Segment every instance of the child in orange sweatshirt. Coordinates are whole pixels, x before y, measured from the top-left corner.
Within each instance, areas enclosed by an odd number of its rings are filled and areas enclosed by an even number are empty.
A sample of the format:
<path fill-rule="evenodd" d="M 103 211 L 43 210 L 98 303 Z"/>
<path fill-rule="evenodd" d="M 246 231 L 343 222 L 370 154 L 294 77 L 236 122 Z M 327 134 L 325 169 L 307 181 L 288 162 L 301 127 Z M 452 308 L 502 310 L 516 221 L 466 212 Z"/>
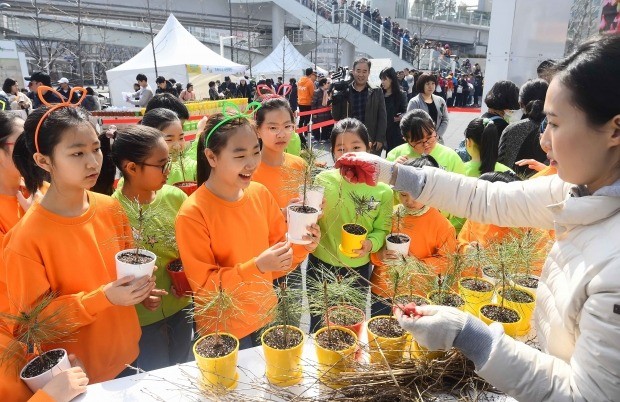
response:
<path fill-rule="evenodd" d="M 445 268 L 447 254 L 456 251 L 456 232 L 454 227 L 447 218 L 442 215 L 437 209 L 426 206 L 418 202 L 407 192 L 398 192 L 400 203 L 393 208 L 403 217 L 400 223 L 400 228 L 396 227 L 397 223 L 393 222 L 392 233 L 398 232 L 406 234 L 410 237 L 409 255 L 415 257 L 434 269 L 436 274 L 442 272 Z M 391 314 L 391 307 L 383 300 L 390 299 L 394 296 L 388 286 L 388 268 L 385 264 L 386 260 L 398 258 L 397 252 L 387 250 L 385 244 L 378 252 L 371 255 L 371 260 L 374 266 L 371 277 L 371 289 L 377 300 L 371 304 L 371 316 Z M 405 165 L 417 167 L 429 166 L 434 167 L 439 166 L 432 156 L 425 156 L 407 161 Z M 422 282 L 428 278 L 420 278 Z"/>
<path fill-rule="evenodd" d="M 181 207 L 176 222 L 176 236 L 187 277 L 197 298 L 208 297 L 207 293 L 222 289 L 234 297 L 242 314 L 226 317 L 225 322 L 217 323 L 220 329 L 233 334 L 240 340 L 240 349 L 256 346 L 255 335 L 268 321 L 267 313 L 276 300 L 272 284 L 274 275 L 295 267 L 317 246 L 321 234 L 318 225 L 309 226 L 307 239 L 313 241 L 305 246 L 290 245 L 286 240 L 286 222 L 276 200 L 266 187 L 251 180 L 261 160 L 260 146 L 253 122 L 241 113 L 236 115 L 218 113 L 210 118 L 198 140 L 198 163 L 197 168 L 198 188 Z M 199 331 L 204 335 L 214 332 L 216 323 L 208 321 L 205 317 L 195 316 Z"/>
<path fill-rule="evenodd" d="M 125 370 L 125 365 L 133 363 L 137 358 L 140 329 L 134 305 L 143 302 L 152 307 L 158 304 L 158 297 L 151 295 L 155 281 L 147 276 L 133 282 L 133 276 L 116 279 L 115 253 L 131 246 L 131 238 L 128 221 L 117 201 L 109 197 L 87 191 L 97 181 L 102 161 L 99 140 L 85 110 L 74 106 L 60 106 L 52 109 L 40 108 L 34 111 L 25 122 L 24 131 L 15 144 L 13 159 L 30 193 L 34 193 L 48 175 L 52 178 L 50 187 L 40 203 L 34 204 L 25 215 L 5 237 L 3 244 L 4 262 L 0 275 L 5 279 L 8 290 L 10 313 L 15 314 L 27 310 L 41 298 L 50 293 L 58 295 L 47 308 L 51 312 L 61 309 L 67 311 L 76 328 L 68 340 L 42 347 L 61 347 L 83 359 L 87 371 L 93 383 L 113 379 Z"/>

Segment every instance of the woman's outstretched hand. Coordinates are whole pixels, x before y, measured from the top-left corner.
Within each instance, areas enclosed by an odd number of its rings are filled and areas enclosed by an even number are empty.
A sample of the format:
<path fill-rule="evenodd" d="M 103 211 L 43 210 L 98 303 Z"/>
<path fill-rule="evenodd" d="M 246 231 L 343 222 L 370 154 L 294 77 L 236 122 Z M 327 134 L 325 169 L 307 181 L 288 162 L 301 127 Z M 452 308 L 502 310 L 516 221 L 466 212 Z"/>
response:
<path fill-rule="evenodd" d="M 395 164 L 375 155 L 365 152 L 353 152 L 345 154 L 338 159 L 335 164 L 335 168 L 339 169 L 342 176 L 348 181 L 352 183 L 364 183 L 374 187 L 379 182 L 390 183 Z"/>

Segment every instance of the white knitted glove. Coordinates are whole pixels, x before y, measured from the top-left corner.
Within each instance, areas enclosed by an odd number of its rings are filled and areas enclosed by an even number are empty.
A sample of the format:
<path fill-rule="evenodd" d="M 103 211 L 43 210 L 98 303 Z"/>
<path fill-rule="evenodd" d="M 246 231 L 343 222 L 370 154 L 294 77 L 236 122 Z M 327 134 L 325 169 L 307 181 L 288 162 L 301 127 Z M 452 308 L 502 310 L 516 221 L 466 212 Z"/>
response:
<path fill-rule="evenodd" d="M 395 163 L 387 161 L 379 156 L 364 152 L 352 152 L 345 154 L 338 159 L 335 164 L 335 168 L 339 168 L 342 176 L 352 183 L 365 183 L 374 187 L 379 182 L 390 183 Z"/>
<path fill-rule="evenodd" d="M 415 306 L 416 314 L 412 317 L 406 315 L 399 309 L 396 310 L 396 316 L 402 328 L 410 332 L 419 345 L 431 350 L 448 350 L 453 347 L 454 341 L 464 327 L 467 317 L 465 313 L 453 307 L 439 306 L 435 305 Z"/>

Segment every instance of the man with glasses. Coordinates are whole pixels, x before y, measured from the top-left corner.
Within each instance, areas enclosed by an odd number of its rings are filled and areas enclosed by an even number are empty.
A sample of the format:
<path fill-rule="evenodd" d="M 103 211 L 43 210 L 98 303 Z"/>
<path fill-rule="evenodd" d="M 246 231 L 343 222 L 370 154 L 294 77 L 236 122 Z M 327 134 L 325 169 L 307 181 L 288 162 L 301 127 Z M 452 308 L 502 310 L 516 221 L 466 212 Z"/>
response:
<path fill-rule="evenodd" d="M 380 156 L 386 141 L 387 117 L 384 95 L 382 89 L 378 87 L 371 86 L 368 81 L 371 66 L 371 62 L 365 58 L 360 58 L 353 63 L 353 81 L 349 87 L 348 94 L 344 96 L 342 100 L 333 104 L 332 111 L 332 115 L 335 120 L 340 120 L 346 117 L 352 117 L 358 119 L 366 125 L 370 136 L 371 146 L 370 152 Z"/>

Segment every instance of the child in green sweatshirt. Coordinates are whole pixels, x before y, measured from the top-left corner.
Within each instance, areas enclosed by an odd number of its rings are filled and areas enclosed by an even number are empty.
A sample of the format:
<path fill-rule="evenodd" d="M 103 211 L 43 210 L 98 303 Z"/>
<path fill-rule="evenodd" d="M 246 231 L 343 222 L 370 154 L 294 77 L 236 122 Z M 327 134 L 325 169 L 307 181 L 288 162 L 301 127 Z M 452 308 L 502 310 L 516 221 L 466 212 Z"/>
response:
<path fill-rule="evenodd" d="M 322 269 L 332 270 L 343 276 L 353 275 L 349 268 L 354 268 L 358 275 L 358 287 L 368 293 L 370 273 L 370 253 L 378 251 L 383 245 L 390 228 L 393 203 L 393 194 L 391 189 L 385 182 L 373 187 L 363 184 L 352 184 L 343 179 L 338 170 L 329 170 L 320 173 L 316 179 L 316 184 L 324 187 L 325 204 L 322 217 L 318 220 L 322 235 L 318 248 L 309 256 L 307 276 L 311 278 L 320 278 Z M 346 118 L 335 124 L 331 136 L 331 150 L 334 161 L 346 152 L 366 152 L 370 150 L 369 137 L 366 127 L 358 119 Z M 360 249 L 354 250 L 355 257 L 344 255 L 340 249 L 342 226 L 348 223 L 355 223 L 364 227 L 368 233 Z M 358 215 L 352 198 L 362 199 L 367 203 L 364 214 Z M 310 324 L 312 331 L 317 331 L 321 317 L 312 315 Z"/>

